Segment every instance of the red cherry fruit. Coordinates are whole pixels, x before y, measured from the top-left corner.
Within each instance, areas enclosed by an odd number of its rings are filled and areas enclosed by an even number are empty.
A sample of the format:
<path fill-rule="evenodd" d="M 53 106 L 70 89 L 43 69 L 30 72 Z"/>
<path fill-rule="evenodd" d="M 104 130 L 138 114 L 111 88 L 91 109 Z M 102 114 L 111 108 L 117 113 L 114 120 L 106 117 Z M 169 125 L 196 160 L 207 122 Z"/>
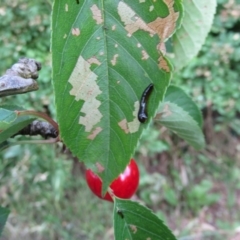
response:
<path fill-rule="evenodd" d="M 127 199 L 131 198 L 136 191 L 138 187 L 139 181 L 139 170 L 137 165 L 133 158 L 131 159 L 124 172 L 119 175 L 118 178 L 113 181 L 110 186 L 114 195 L 120 198 Z M 87 169 L 85 175 L 87 183 L 92 192 L 97 196 L 102 199 L 113 202 L 113 200 L 109 193 L 107 193 L 104 197 L 101 195 L 102 187 L 102 182 L 101 178 L 94 173 L 91 169 Z"/>

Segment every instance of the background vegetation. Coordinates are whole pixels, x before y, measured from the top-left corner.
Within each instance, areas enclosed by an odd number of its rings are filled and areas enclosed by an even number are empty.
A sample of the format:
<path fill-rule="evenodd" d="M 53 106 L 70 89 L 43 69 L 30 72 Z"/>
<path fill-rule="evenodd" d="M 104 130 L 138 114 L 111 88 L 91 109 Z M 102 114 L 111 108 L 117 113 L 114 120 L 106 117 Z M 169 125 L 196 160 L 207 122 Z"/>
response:
<path fill-rule="evenodd" d="M 141 180 L 139 189 L 135 198 L 144 202 L 161 217 L 181 240 L 200 239 L 233 239 L 240 239 L 239 227 L 240 223 L 240 156 L 240 82 L 239 78 L 240 42 L 240 2 L 236 1 L 218 0 L 217 12 L 212 29 L 198 57 L 191 61 L 187 67 L 176 73 L 172 81 L 180 85 L 194 100 L 203 111 L 204 121 L 204 130 L 207 142 L 207 149 L 200 151 L 196 151 L 190 147 L 183 141 L 159 125 L 155 124 L 144 134 L 135 156 L 141 169 Z M 28 145 L 13 147 L 0 153 L 0 205 L 10 207 L 11 213 L 1 240 L 27 239 L 64 239 L 68 240 L 83 239 L 113 239 L 112 212 L 112 205 L 93 197 L 84 180 L 84 167 L 75 159 L 68 154 L 62 154 L 62 146 L 44 145 L 39 146 Z M 0 9 L 0 46 L 1 54 L 0 71 L 1 75 L 15 62 L 22 56 L 33 58 L 41 62 L 43 67 L 40 73 L 39 81 L 40 90 L 27 94 L 0 99 L 0 101 L 22 105 L 29 109 L 35 109 L 46 112 L 54 117 L 54 102 L 51 81 L 50 31 L 51 1 L 39 0 L 19 0 L 11 1 L 3 0 Z"/>

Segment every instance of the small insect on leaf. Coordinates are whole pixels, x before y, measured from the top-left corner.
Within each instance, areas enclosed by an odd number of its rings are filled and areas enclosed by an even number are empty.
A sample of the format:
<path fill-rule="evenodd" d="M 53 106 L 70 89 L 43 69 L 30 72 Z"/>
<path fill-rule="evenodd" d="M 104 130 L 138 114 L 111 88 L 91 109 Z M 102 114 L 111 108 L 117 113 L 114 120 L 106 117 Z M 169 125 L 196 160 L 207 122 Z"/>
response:
<path fill-rule="evenodd" d="M 147 102 L 150 95 L 153 89 L 153 84 L 150 84 L 144 91 L 141 98 L 140 102 L 140 106 L 138 114 L 138 120 L 142 123 L 144 123 L 147 119 L 148 118 L 147 111 Z"/>
<path fill-rule="evenodd" d="M 76 0 L 76 3 L 79 4 L 79 0 Z"/>

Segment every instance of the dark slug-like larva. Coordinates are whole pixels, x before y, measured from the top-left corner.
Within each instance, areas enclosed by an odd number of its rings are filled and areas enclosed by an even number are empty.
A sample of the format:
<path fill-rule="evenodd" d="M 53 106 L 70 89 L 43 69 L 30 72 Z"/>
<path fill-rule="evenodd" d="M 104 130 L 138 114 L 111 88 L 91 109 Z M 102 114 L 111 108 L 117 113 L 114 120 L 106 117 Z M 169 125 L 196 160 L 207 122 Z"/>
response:
<path fill-rule="evenodd" d="M 117 210 L 118 215 L 122 218 L 124 218 L 124 216 L 121 210 Z"/>
<path fill-rule="evenodd" d="M 147 114 L 147 102 L 150 95 L 153 89 L 153 84 L 150 84 L 144 91 L 141 98 L 140 102 L 140 106 L 138 114 L 138 120 L 142 123 L 144 123 L 147 119 L 148 115 Z"/>

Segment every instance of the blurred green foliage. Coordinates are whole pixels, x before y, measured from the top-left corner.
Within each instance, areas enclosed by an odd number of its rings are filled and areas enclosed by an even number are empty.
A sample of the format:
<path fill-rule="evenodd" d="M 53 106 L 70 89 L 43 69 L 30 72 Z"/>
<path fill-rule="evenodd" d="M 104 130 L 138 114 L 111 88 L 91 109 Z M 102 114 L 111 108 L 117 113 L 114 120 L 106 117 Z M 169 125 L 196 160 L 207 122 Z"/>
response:
<path fill-rule="evenodd" d="M 9 1 L 3 0 L 0 13 L 1 17 L 0 27 L 1 31 L 0 40 L 1 45 L 0 45 L 2 54 L 1 55 L 1 59 L 0 72 L 4 71 L 15 62 L 22 56 L 28 56 L 29 58 L 33 58 L 40 61 L 45 60 L 48 55 L 49 51 L 50 27 L 51 5 L 51 1 L 37 1 L 35 0 L 31 1 L 21 0 Z"/>
<path fill-rule="evenodd" d="M 203 109 L 211 106 L 213 111 L 215 111 L 217 115 L 217 123 L 229 123 L 233 127 L 232 122 L 237 123 L 234 121 L 240 110 L 240 80 L 239 76 L 240 68 L 239 62 L 240 58 L 240 34 L 239 30 L 240 24 L 240 6 L 234 1 L 224 1 L 218 1 L 219 3 L 216 16 L 210 34 L 209 34 L 203 47 L 197 57 L 191 61 L 189 65 L 175 75 L 173 82 L 178 84 L 180 86 L 198 103 L 199 107 Z"/>
<path fill-rule="evenodd" d="M 156 211 L 160 211 L 160 215 L 163 219 L 167 219 L 170 225 L 173 221 L 176 229 L 180 229 L 179 239 L 229 239 L 234 230 L 240 223 L 240 213 L 235 210 L 240 207 L 238 202 L 240 173 L 240 147 L 239 143 L 240 135 L 240 79 L 239 75 L 240 71 L 239 61 L 240 57 L 240 1 L 219 0 L 217 11 L 211 31 L 198 55 L 183 69 L 175 73 L 172 82 L 183 89 L 187 94 L 191 96 L 203 112 L 204 122 L 204 130 L 206 134 L 207 146 L 205 150 L 197 152 L 190 148 L 176 136 L 157 125 L 147 130 L 143 136 L 138 152 L 143 158 L 142 162 L 151 174 L 143 173 L 139 192 L 139 196 L 152 208 Z M 207 232 L 208 226 L 211 233 L 193 235 L 195 232 Z M 204 224 L 209 224 L 204 231 Z"/>
<path fill-rule="evenodd" d="M 59 150 L 51 146 L 42 145 L 41 147 L 31 146 L 31 145 L 26 148 L 19 146 L 12 147 L 5 151 L 0 166 L 0 193 L 1 203 L 9 206 L 11 210 L 11 214 L 3 234 L 3 239 L 43 239 L 64 239 L 68 240 L 83 239 L 104 239 L 109 234 L 106 229 L 111 227 L 112 221 L 111 217 L 113 205 L 106 202 L 101 201 L 97 198 L 93 197 L 84 180 L 81 171 L 72 175 L 73 161 L 67 161 L 67 157 L 62 155 Z"/>
<path fill-rule="evenodd" d="M 175 229 L 180 239 L 194 239 L 194 233 L 204 232 L 204 226 L 212 231 L 210 235 L 203 235 L 203 239 L 219 239 L 224 240 L 240 225 L 239 202 L 236 197 L 240 195 L 240 150 L 239 143 L 240 125 L 239 116 L 240 100 L 239 67 L 240 51 L 240 2 L 236 1 L 218 0 L 219 5 L 212 29 L 200 53 L 187 67 L 176 73 L 172 82 L 184 89 L 194 100 L 204 112 L 204 124 L 208 123 L 207 133 L 212 132 L 212 137 L 208 139 L 207 149 L 200 152 L 196 152 L 180 139 L 159 125 L 153 125 L 144 133 L 136 154 L 141 170 L 141 181 L 137 196 L 155 211 L 160 217 L 168 222 L 171 229 Z M 2 205 L 10 207 L 11 213 L 4 234 L 3 239 L 56 239 L 112 239 L 112 205 L 93 197 L 86 186 L 82 172 L 72 173 L 75 166 L 71 157 L 63 154 L 59 146 L 47 145 L 35 146 L 13 146 L 0 154 L 0 201 Z M 27 94 L 9 97 L 0 100 L 5 102 L 18 104 L 26 108 L 45 111 L 54 117 L 55 111 L 51 79 L 50 32 L 51 1 L 41 0 L 16 0 L 12 1 L 2 0 L 0 11 L 0 47 L 1 53 L 0 70 L 1 74 L 22 56 L 33 58 L 43 63 L 38 81 L 40 90 Z M 211 114 L 206 122 L 206 113 L 210 108 Z"/>
<path fill-rule="evenodd" d="M 13 96 L 7 98 L 8 103 L 14 103 L 29 109 L 30 108 L 41 111 L 47 108 L 54 116 L 55 109 L 54 106 L 53 92 L 51 82 L 51 66 L 50 43 L 50 36 L 51 32 L 50 28 L 51 10 L 52 4 L 50 0 L 46 1 L 43 0 L 39 1 L 35 0 L 31 1 L 23 0 L 10 1 L 4 0 L 1 2 L 0 15 L 1 19 L 0 24 L 0 49 L 1 53 L 0 72 L 1 75 L 16 62 L 17 62 L 19 58 L 24 57 L 32 58 L 38 61 L 42 64 L 42 69 L 39 73 L 38 85 L 41 91 L 33 92 L 26 94 Z M 1 101 L 7 101 L 5 100 L 0 100 Z"/>

